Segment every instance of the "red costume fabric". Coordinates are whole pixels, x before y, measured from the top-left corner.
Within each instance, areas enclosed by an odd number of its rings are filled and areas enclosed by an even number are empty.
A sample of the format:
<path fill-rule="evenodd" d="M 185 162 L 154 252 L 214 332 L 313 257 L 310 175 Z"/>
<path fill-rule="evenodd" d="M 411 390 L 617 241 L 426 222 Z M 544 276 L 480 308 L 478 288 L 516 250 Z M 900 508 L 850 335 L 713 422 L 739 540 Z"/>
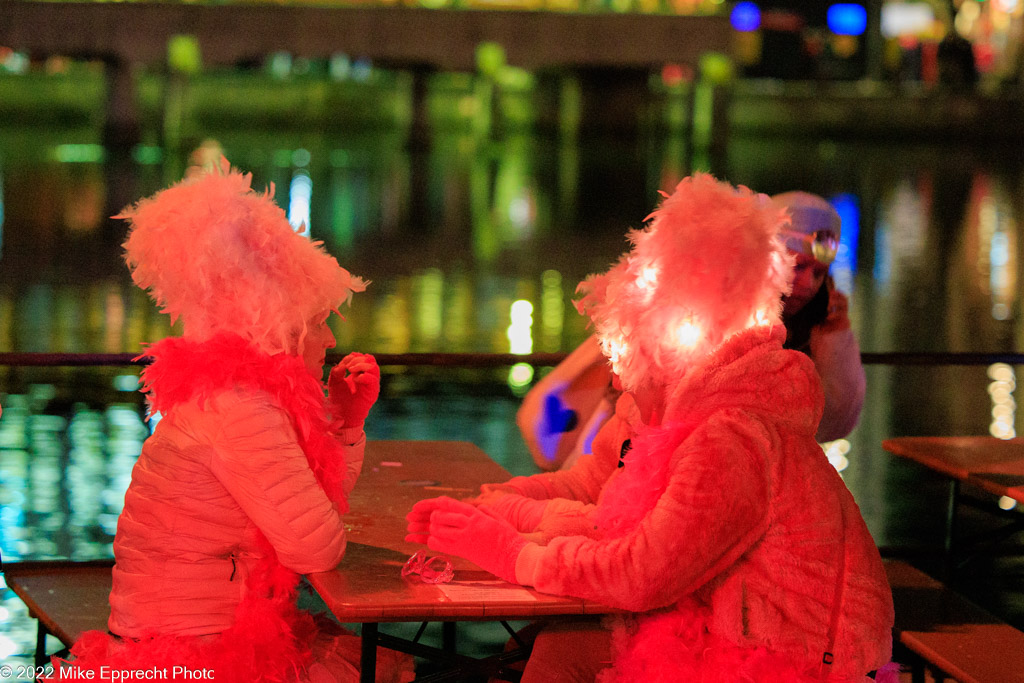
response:
<path fill-rule="evenodd" d="M 300 357 L 286 354 L 268 355 L 240 337 L 223 333 L 202 343 L 171 337 L 155 344 L 145 354 L 155 360 L 142 374 L 152 409 L 163 415 L 134 468 L 114 544 L 115 561 L 109 628 L 114 635 L 89 632 L 72 649 L 75 667 L 98 671 L 103 665 L 118 669 L 182 666 L 213 670 L 216 681 L 357 680 L 358 640 L 335 625 L 320 624 L 295 606 L 297 574 L 331 569 L 340 562 L 346 546 L 342 516 L 355 475 L 345 476 L 347 458 L 360 460 L 364 441 L 361 429 L 346 430 L 351 446 L 332 431 L 321 382 L 312 376 Z M 396 659 L 384 655 L 381 680 L 397 675 Z"/>
<path fill-rule="evenodd" d="M 862 681 L 869 672 L 885 668 L 891 656 L 892 601 L 881 560 L 852 496 L 813 438 L 823 404 L 822 391 L 811 361 L 801 353 L 781 349 L 785 329 L 758 326 L 736 335 L 687 371 L 674 390 L 661 426 L 644 427 L 629 393 L 619 399 L 615 415 L 595 437 L 593 452 L 568 470 L 516 478 L 498 488 L 535 498 L 567 498 L 585 503 L 591 532 L 555 537 L 545 546 L 529 545 L 517 562 L 517 578 L 543 591 L 595 600 L 630 612 L 615 622 L 614 666 L 603 675 L 606 681 Z M 894 679 L 891 665 L 879 677 Z M 831 653 L 831 667 L 820 664 Z"/>

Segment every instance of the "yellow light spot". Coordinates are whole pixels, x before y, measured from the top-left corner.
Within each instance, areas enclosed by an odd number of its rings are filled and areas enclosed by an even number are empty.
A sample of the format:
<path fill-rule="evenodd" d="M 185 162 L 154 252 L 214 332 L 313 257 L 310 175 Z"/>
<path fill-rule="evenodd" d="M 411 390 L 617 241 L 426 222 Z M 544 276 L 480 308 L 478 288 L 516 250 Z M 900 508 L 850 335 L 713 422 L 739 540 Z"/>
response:
<path fill-rule="evenodd" d="M 998 502 L 999 509 L 1008 510 L 1013 510 L 1017 504 L 1016 500 L 1008 496 L 1001 496 Z"/>
<path fill-rule="evenodd" d="M 529 385 L 533 378 L 534 374 L 534 370 L 532 366 L 526 363 L 517 363 L 511 367 L 509 374 L 509 384 L 513 387 L 523 387 Z"/>
<path fill-rule="evenodd" d="M 989 366 L 987 373 L 990 379 L 997 381 L 1001 381 L 1006 382 L 1014 379 L 1014 373 L 1012 368 L 1010 365 L 1003 363 L 996 363 Z"/>

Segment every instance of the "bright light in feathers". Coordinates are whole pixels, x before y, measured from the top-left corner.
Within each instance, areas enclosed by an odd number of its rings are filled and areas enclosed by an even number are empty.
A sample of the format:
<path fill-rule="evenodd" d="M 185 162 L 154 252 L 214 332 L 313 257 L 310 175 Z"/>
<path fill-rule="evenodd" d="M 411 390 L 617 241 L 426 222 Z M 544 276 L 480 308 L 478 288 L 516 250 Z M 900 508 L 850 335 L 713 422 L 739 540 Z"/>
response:
<path fill-rule="evenodd" d="M 653 290 L 657 282 L 657 268 L 648 266 L 642 269 L 640 276 L 636 279 L 636 286 L 641 289 L 646 290 Z"/>
<path fill-rule="evenodd" d="M 685 348 L 692 348 L 696 347 L 701 337 L 701 328 L 690 320 L 680 325 L 676 331 L 676 341 Z"/>
<path fill-rule="evenodd" d="M 767 313 L 764 309 L 758 309 L 752 317 L 748 327 L 770 324 L 771 322 Z"/>
<path fill-rule="evenodd" d="M 628 351 L 628 347 L 624 341 L 611 339 L 601 339 L 601 346 L 604 354 L 610 361 L 613 365 L 619 362 L 623 355 Z"/>
<path fill-rule="evenodd" d="M 718 181 L 706 173 L 684 179 L 651 215 L 645 228 L 628 233 L 632 248 L 604 274 L 592 275 L 578 286 L 577 309 L 590 317 L 603 350 L 626 391 L 635 389 L 656 378 L 668 381 L 683 374 L 697 360 L 711 352 L 731 336 L 757 324 L 780 324 L 782 294 L 789 289 L 793 263 L 778 233 L 789 221 L 784 209 L 774 206 L 768 197 Z"/>

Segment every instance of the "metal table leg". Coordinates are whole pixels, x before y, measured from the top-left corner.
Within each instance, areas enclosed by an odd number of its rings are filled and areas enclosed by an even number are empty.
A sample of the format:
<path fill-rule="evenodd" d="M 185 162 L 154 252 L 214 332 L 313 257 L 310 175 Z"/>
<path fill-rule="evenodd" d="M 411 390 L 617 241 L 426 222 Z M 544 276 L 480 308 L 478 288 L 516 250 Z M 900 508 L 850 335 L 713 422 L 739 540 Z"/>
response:
<path fill-rule="evenodd" d="M 378 642 L 378 622 L 362 623 L 361 639 L 360 678 L 361 683 L 375 683 L 376 658 L 376 654 Z"/>
<path fill-rule="evenodd" d="M 950 488 L 946 520 L 946 534 L 944 542 L 944 572 L 946 581 L 952 581 L 955 567 L 954 555 L 955 551 L 956 529 L 956 514 L 959 501 L 960 489 L 960 481 L 955 479 L 950 482 Z"/>

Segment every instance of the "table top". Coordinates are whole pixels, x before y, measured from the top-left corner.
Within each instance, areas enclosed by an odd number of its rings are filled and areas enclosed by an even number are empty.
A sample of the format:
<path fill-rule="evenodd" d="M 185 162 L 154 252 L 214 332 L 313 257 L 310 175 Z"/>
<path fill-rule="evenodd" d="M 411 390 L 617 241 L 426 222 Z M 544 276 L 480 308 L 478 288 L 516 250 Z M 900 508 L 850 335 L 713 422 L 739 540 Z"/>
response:
<path fill-rule="evenodd" d="M 344 516 L 349 543 L 341 565 L 333 571 L 307 575 L 310 582 L 342 622 L 497 620 L 536 618 L 551 615 L 607 614 L 611 609 L 579 599 L 548 595 L 501 581 L 466 560 L 452 558 L 456 571 L 455 581 L 444 588 L 401 577 L 401 569 L 408 557 L 425 546 L 405 542 L 405 514 L 418 499 L 442 495 L 463 497 L 475 494 L 481 483 L 507 480 L 509 474 L 472 443 L 439 441 L 368 441 L 363 471 L 349 499 L 351 510 Z M 106 628 L 112 560 L 96 562 L 29 562 L 6 566 L 8 583 L 55 636 L 68 646 L 85 630 Z"/>
<path fill-rule="evenodd" d="M 410 555 L 425 546 L 405 542 L 406 528 L 405 516 L 418 500 L 440 496 L 463 498 L 478 494 L 481 484 L 507 481 L 511 475 L 473 443 L 452 441 L 410 441 L 382 440 L 367 442 L 362 471 L 349 499 L 350 510 L 344 517 L 347 537 L 350 542 L 390 549 Z"/>
<path fill-rule="evenodd" d="M 1008 496 L 1017 500 L 1024 500 L 1024 439 L 1020 438 L 1005 440 L 987 436 L 950 436 L 946 437 L 902 437 L 883 440 L 882 445 L 885 450 L 897 456 L 904 457 L 958 480 L 968 481 L 994 494 Z"/>
<path fill-rule="evenodd" d="M 575 598 L 550 595 L 502 581 L 467 562 L 457 563 L 454 580 L 450 584 L 436 585 L 421 582 L 417 577 L 403 578 L 400 572 L 409 555 L 389 549 L 350 542 L 341 564 L 335 570 L 307 575 L 307 579 L 337 618 L 344 623 L 364 622 L 507 620 L 540 618 L 546 616 L 604 614 L 613 611 L 605 606 Z"/>
<path fill-rule="evenodd" d="M 362 473 L 349 499 L 350 511 L 345 517 L 349 544 L 341 564 L 334 570 L 306 575 L 309 581 L 335 615 L 344 623 L 362 622 L 526 619 L 557 615 L 604 614 L 612 609 L 576 598 L 549 595 L 501 581 L 467 561 L 452 556 L 456 576 L 451 583 L 440 586 L 424 583 L 416 577 L 401 578 L 401 570 L 409 556 L 426 546 L 405 542 L 406 527 L 405 516 L 414 503 L 422 499 L 444 495 L 459 498 L 475 495 L 482 483 L 506 481 L 510 475 L 473 444 L 464 442 L 433 441 L 368 441 Z"/>

